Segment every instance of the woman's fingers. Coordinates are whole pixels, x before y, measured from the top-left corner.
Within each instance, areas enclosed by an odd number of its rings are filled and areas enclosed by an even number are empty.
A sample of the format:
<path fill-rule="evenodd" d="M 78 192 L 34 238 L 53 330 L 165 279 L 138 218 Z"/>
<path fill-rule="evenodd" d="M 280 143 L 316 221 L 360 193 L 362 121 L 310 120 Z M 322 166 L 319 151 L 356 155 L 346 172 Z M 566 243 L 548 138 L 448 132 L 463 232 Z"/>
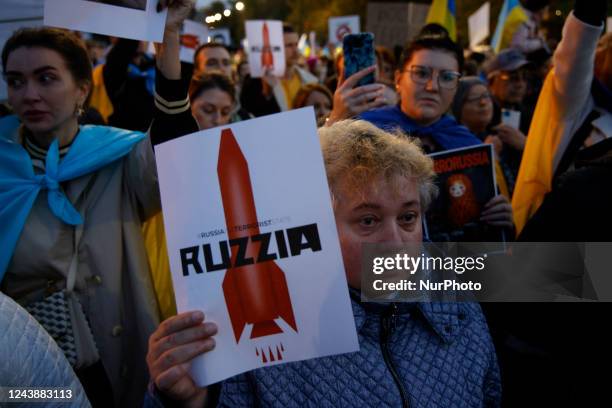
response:
<path fill-rule="evenodd" d="M 340 86 L 341 90 L 354 88 L 360 80 L 369 74 L 374 72 L 376 68 L 376 64 L 372 66 L 368 67 L 359 71 L 347 78 Z"/>
<path fill-rule="evenodd" d="M 213 323 L 207 322 L 202 324 L 175 332 L 167 336 L 157 340 L 154 350 L 151 350 L 151 354 L 154 359 L 168 350 L 178 346 L 209 338 L 217 333 L 217 326 Z"/>
<path fill-rule="evenodd" d="M 176 392 L 180 392 L 180 390 L 174 390 L 171 389 L 181 380 L 190 374 L 188 372 L 190 365 L 189 363 L 184 363 L 182 364 L 176 365 L 157 376 L 155 380 L 155 384 L 160 390 L 167 391 L 174 391 L 173 394 Z"/>
<path fill-rule="evenodd" d="M 367 104 L 365 107 L 364 111 L 365 111 L 376 108 L 386 106 L 387 104 L 387 100 L 383 97 L 385 96 L 380 96 L 375 99 Z"/>
<path fill-rule="evenodd" d="M 190 361 L 201 354 L 212 350 L 215 346 L 215 341 L 212 337 L 207 339 L 178 346 L 166 351 L 157 358 L 153 364 L 153 371 L 159 374 L 165 372 L 173 367 Z"/>
<path fill-rule="evenodd" d="M 364 105 L 373 100 L 377 98 L 383 98 L 382 92 L 377 90 L 378 91 L 373 91 L 362 93 L 356 96 L 351 97 L 347 99 L 347 104 L 351 106 L 359 106 Z"/>
<path fill-rule="evenodd" d="M 485 205 L 485 209 L 481 212 L 480 220 L 492 225 L 513 228 L 513 216 L 512 207 L 506 197 L 502 195 L 498 195 L 489 200 Z"/>
<path fill-rule="evenodd" d="M 151 340 L 156 341 L 171 334 L 202 323 L 204 319 L 204 314 L 200 311 L 192 311 L 190 312 L 185 312 L 169 318 L 162 322 L 156 331 L 151 336 Z"/>
<path fill-rule="evenodd" d="M 370 84 L 362 86 L 346 91 L 345 96 L 347 98 L 354 98 L 364 95 L 362 94 L 367 94 L 375 92 L 382 95 L 384 90 L 384 85 L 380 84 Z"/>

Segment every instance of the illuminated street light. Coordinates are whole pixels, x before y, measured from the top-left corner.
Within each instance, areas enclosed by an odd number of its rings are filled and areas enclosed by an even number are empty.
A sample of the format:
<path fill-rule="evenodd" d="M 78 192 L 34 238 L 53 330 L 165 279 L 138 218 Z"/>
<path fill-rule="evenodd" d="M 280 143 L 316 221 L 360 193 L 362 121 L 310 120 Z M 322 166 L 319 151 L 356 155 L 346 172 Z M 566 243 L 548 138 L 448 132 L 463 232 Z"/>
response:
<path fill-rule="evenodd" d="M 223 14 L 225 17 L 229 17 L 231 15 L 231 11 L 229 9 L 225 9 L 223 13 Z"/>
<path fill-rule="evenodd" d="M 240 11 L 244 10 L 245 6 L 243 2 L 237 2 L 235 5 L 236 10 Z"/>
<path fill-rule="evenodd" d="M 222 19 L 222 15 L 220 13 L 216 13 L 214 17 L 216 21 L 220 21 Z"/>

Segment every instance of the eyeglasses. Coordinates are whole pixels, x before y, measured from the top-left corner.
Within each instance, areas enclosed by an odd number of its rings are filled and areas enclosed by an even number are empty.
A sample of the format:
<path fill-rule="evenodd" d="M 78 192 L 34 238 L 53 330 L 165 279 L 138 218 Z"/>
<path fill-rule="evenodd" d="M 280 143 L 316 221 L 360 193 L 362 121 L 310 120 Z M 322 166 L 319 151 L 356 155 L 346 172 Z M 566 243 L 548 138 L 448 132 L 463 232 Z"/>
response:
<path fill-rule="evenodd" d="M 434 70 L 438 72 L 437 81 L 440 88 L 447 89 L 454 89 L 457 87 L 461 74 L 458 72 L 450 70 L 438 70 L 431 67 L 414 65 L 407 70 L 410 74 L 410 77 L 412 81 L 418 84 L 427 84 L 433 77 Z"/>
<path fill-rule="evenodd" d="M 486 92 L 482 94 L 471 98 L 467 98 L 465 99 L 465 103 L 472 103 L 470 104 L 479 103 L 485 101 L 485 102 L 491 100 L 491 94 L 488 92 Z"/>

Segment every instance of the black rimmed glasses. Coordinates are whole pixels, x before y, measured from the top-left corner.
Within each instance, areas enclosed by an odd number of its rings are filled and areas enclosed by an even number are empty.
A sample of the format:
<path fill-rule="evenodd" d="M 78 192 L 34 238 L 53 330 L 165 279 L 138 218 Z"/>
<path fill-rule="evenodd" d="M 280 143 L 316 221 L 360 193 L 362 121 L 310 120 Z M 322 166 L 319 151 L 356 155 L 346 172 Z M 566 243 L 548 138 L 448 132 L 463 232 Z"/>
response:
<path fill-rule="evenodd" d="M 437 80 L 440 88 L 452 90 L 457 87 L 461 75 L 459 72 L 451 70 L 438 70 L 431 67 L 425 66 L 414 65 L 406 70 L 410 73 L 410 77 L 412 81 L 418 84 L 426 84 L 433 78 L 434 72 L 437 72 Z"/>

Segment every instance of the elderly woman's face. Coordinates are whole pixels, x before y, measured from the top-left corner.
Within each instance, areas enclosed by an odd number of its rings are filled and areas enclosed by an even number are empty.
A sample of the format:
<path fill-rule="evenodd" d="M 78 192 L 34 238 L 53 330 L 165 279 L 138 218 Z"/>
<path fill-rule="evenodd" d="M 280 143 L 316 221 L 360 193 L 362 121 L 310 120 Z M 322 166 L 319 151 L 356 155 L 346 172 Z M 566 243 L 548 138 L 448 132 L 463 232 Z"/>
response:
<path fill-rule="evenodd" d="M 468 127 L 472 132 L 479 133 L 485 130 L 486 126 L 491 122 L 493 115 L 493 105 L 491 96 L 486 86 L 481 84 L 477 84 L 472 86 L 464 100 L 461 112 L 461 123 Z"/>
<path fill-rule="evenodd" d="M 363 243 L 420 243 L 422 239 L 421 207 L 418 182 L 413 178 L 397 176 L 389 182 L 382 177 L 374 180 L 360 192 L 351 191 L 338 193 L 336 199 L 334 211 L 348 283 L 351 287 L 359 289 L 361 285 L 361 256 Z M 340 191 L 344 191 L 340 182 Z"/>
<path fill-rule="evenodd" d="M 448 90 L 448 81 L 444 81 L 448 73 L 458 71 L 458 63 L 454 56 L 448 52 L 437 50 L 424 49 L 415 52 L 400 72 L 396 72 L 396 84 L 401 100 L 401 110 L 409 117 L 422 126 L 427 126 L 439 120 L 441 116 L 447 112 L 456 92 L 456 86 Z M 426 71 L 432 71 L 432 77 L 426 81 L 422 79 Z M 443 80 L 439 80 L 441 74 L 443 74 Z M 445 87 L 441 87 L 439 83 L 443 83 Z"/>
<path fill-rule="evenodd" d="M 8 101 L 24 125 L 34 134 L 51 134 L 64 127 L 68 122 L 77 121 L 75 113 L 77 107 L 82 106 L 86 99 L 89 89 L 89 85 L 77 85 L 62 56 L 56 51 L 42 47 L 20 47 L 9 54 L 6 66 L 6 79 L 8 91 Z"/>

